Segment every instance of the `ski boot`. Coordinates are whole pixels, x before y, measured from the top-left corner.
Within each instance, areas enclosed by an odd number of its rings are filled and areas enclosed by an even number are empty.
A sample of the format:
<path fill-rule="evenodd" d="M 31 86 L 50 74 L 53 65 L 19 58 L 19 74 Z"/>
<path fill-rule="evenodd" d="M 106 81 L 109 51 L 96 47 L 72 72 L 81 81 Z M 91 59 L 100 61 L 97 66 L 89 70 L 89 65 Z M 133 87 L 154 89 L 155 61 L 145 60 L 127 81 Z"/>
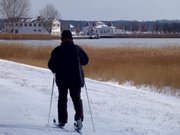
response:
<path fill-rule="evenodd" d="M 83 125 L 82 124 L 82 120 L 80 119 L 78 120 L 74 123 L 74 126 L 75 130 L 80 131 L 82 129 Z"/>

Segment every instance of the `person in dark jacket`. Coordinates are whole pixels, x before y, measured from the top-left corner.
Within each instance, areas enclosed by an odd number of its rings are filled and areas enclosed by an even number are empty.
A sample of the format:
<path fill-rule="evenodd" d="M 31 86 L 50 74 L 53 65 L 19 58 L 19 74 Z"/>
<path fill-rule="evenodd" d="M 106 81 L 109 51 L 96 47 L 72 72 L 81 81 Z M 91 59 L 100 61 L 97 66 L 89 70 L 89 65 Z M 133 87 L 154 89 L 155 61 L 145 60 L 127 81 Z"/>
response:
<path fill-rule="evenodd" d="M 48 64 L 49 69 L 55 74 L 56 79 L 56 83 L 58 87 L 59 94 L 58 105 L 58 118 L 59 126 L 64 126 L 67 122 L 68 118 L 67 107 L 67 99 L 68 89 L 70 93 L 70 95 L 74 105 L 75 113 L 74 120 L 80 125 L 78 125 L 81 130 L 82 126 L 82 122 L 84 118 L 83 113 L 83 107 L 81 97 L 81 87 L 83 87 L 85 82 L 84 81 L 84 75 L 82 67 L 88 64 L 89 59 L 87 55 L 83 49 L 78 45 L 74 44 L 71 31 L 65 30 L 64 30 L 61 35 L 61 45 L 55 48 L 52 52 Z"/>

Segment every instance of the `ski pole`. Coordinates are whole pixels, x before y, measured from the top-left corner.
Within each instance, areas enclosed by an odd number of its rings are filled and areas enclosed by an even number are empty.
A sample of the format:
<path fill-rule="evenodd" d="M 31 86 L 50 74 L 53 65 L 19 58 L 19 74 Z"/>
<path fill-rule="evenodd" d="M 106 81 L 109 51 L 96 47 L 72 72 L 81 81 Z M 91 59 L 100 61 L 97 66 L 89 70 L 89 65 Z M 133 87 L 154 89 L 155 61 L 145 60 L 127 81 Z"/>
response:
<path fill-rule="evenodd" d="M 52 101 L 54 88 L 55 79 L 55 75 L 53 75 L 52 89 L 51 94 L 50 102 L 49 109 L 48 120 L 48 124 L 47 124 L 49 127 L 49 123 L 51 112 Z"/>
<path fill-rule="evenodd" d="M 90 103 L 88 93 L 86 83 L 85 85 L 85 89 L 87 97 L 88 104 L 91 117 L 92 126 L 93 128 L 93 132 L 95 132 L 95 128 L 92 114 Z"/>

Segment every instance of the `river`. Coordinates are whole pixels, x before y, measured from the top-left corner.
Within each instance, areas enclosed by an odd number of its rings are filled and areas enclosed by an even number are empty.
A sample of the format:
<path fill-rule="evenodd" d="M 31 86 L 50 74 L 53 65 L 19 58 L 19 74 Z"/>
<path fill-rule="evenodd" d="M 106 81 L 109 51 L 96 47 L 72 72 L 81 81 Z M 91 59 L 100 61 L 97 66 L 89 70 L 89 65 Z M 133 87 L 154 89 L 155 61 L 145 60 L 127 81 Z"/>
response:
<path fill-rule="evenodd" d="M 108 39 L 103 38 L 101 39 L 75 39 L 74 41 L 75 43 L 80 45 L 83 46 L 83 45 L 97 47 L 134 47 L 149 47 L 147 48 L 156 47 L 163 47 L 172 46 L 176 46 L 180 47 L 180 38 L 106 38 Z M 47 45 L 55 46 L 59 45 L 61 41 L 59 40 L 0 40 L 0 43 L 14 43 L 27 45 L 44 46 L 49 46 Z"/>

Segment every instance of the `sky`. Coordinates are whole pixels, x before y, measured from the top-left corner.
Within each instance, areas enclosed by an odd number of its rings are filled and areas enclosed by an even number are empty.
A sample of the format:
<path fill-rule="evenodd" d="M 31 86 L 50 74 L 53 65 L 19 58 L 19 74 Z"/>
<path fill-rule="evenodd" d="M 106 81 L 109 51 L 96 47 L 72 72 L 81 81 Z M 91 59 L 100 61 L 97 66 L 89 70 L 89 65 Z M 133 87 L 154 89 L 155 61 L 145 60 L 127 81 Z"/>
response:
<path fill-rule="evenodd" d="M 48 4 L 53 4 L 55 8 L 60 12 L 62 20 L 90 20 L 88 21 L 101 20 L 107 21 L 114 20 L 131 20 L 148 21 L 164 19 L 173 20 L 180 19 L 180 10 L 179 6 L 180 4 L 180 0 L 75 0 L 29 0 L 31 5 L 30 12 L 30 16 L 34 17 L 38 16 L 40 10 L 44 8 Z"/>

